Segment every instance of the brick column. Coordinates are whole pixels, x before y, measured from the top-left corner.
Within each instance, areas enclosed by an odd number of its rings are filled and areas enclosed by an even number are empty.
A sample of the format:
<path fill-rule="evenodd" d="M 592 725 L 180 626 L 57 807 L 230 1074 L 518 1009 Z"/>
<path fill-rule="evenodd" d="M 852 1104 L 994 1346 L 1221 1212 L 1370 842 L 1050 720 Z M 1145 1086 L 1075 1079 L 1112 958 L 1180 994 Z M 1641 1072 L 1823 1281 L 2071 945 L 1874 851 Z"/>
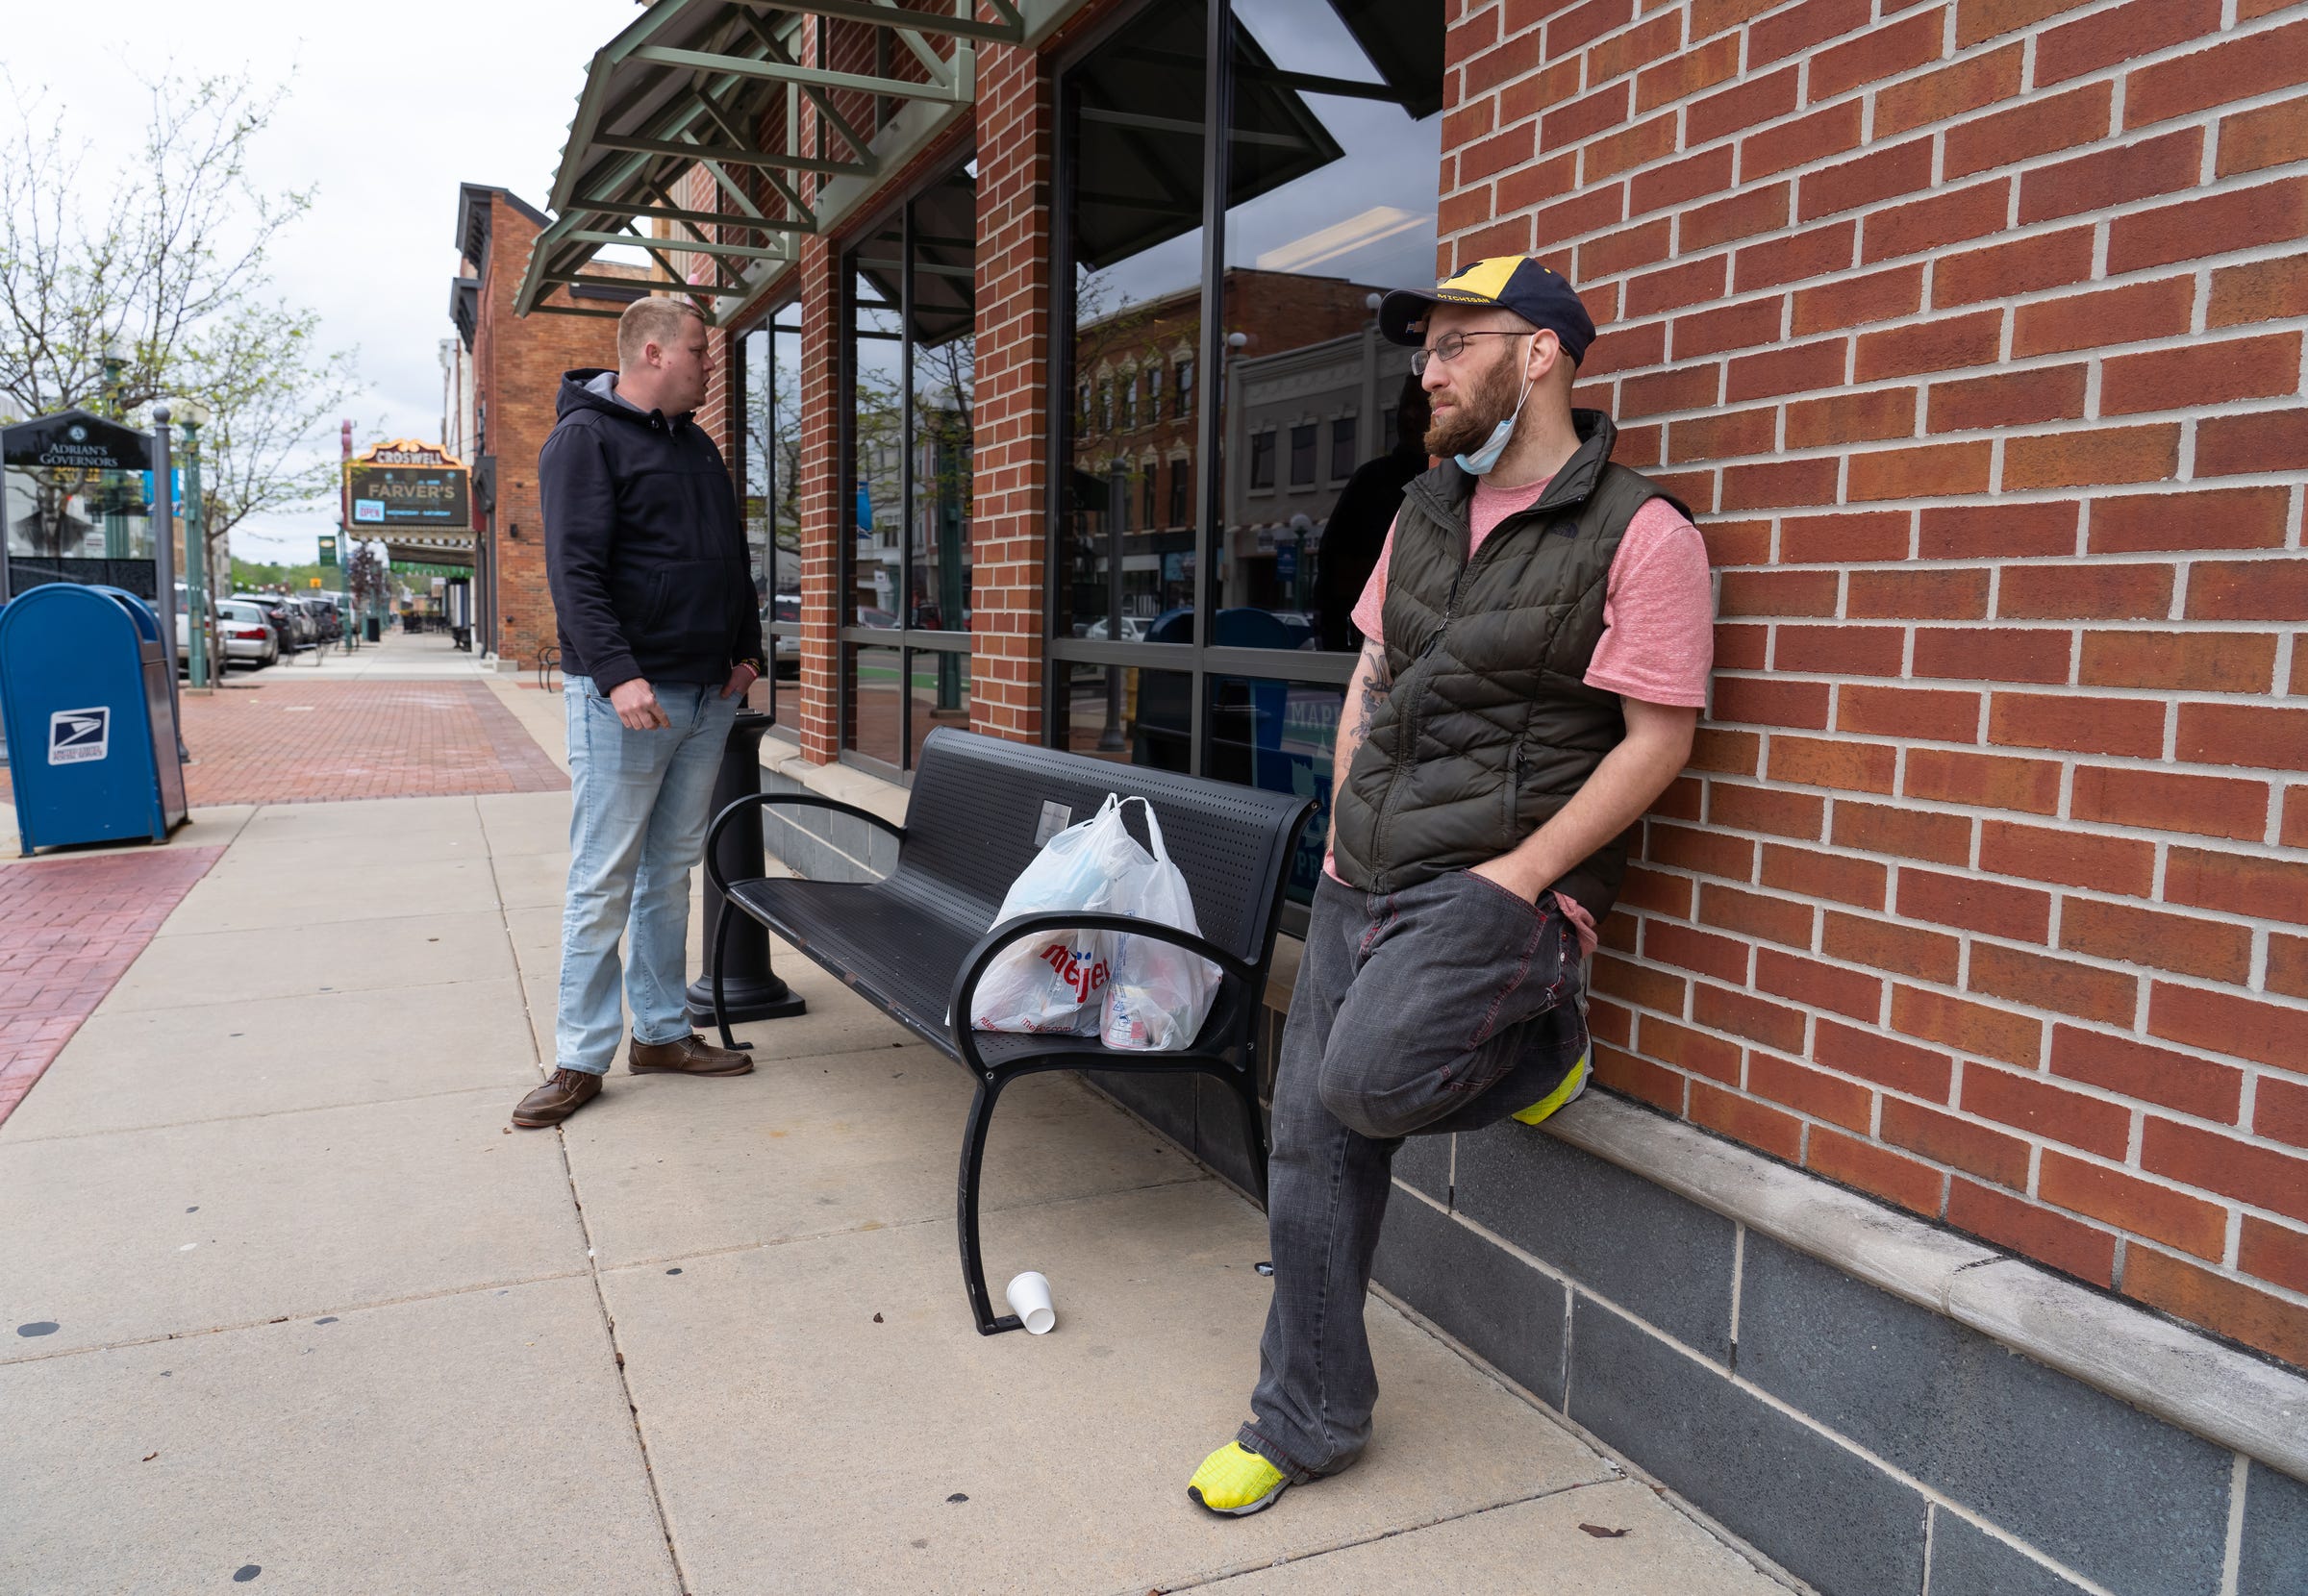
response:
<path fill-rule="evenodd" d="M 971 726 L 980 732 L 1025 741 L 1040 740 L 1042 728 L 1042 630 L 1049 398 L 1046 358 L 1050 329 L 1051 160 L 1055 131 L 1054 97 L 1034 51 L 990 44 L 979 54 L 977 313 L 973 456 Z"/>
<path fill-rule="evenodd" d="M 800 744 L 808 759 L 831 762 L 840 751 L 837 708 L 840 540 L 848 522 L 838 466 L 839 252 L 827 239 L 812 237 L 804 239 L 800 263 L 800 402 L 799 498 L 802 616 Z"/>

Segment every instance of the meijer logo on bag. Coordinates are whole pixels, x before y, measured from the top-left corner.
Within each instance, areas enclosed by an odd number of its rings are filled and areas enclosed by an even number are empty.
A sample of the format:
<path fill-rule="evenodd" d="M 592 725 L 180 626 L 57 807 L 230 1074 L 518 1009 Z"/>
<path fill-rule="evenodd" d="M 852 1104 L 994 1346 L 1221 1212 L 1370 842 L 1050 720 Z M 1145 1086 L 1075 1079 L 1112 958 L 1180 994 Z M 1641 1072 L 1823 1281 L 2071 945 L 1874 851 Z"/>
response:
<path fill-rule="evenodd" d="M 1037 957 L 1049 965 L 1074 992 L 1079 1001 L 1086 1003 L 1106 985 L 1110 973 L 1108 961 L 1101 958 L 1094 958 L 1089 950 L 1070 948 L 1063 943 L 1054 943 L 1041 950 Z"/>

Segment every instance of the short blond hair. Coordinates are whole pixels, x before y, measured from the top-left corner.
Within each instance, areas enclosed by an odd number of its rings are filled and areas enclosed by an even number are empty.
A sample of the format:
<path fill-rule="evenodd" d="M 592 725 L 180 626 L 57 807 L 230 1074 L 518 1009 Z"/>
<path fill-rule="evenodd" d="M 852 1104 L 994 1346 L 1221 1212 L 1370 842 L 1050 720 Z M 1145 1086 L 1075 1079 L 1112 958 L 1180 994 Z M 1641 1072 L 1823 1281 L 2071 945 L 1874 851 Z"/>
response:
<path fill-rule="evenodd" d="M 629 368 L 640 365 L 647 343 L 667 347 L 686 331 L 685 322 L 693 319 L 702 324 L 705 316 L 696 305 L 690 300 L 664 295 L 652 295 L 632 301 L 620 314 L 616 342 L 620 366 Z"/>

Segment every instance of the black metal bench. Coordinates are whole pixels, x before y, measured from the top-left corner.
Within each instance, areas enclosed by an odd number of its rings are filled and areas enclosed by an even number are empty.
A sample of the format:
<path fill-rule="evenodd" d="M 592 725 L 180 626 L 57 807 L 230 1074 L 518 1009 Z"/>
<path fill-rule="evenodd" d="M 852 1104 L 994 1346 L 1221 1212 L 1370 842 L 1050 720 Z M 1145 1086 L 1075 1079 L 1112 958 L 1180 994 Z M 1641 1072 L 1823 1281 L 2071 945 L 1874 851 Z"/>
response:
<path fill-rule="evenodd" d="M 1055 1069 L 1198 1072 L 1222 1080 L 1238 1095 L 1258 1199 L 1266 1201 L 1266 1156 L 1258 1101 L 1258 1022 L 1290 860 L 1313 804 L 1302 797 L 1125 765 L 941 727 L 924 741 L 903 827 L 854 806 L 810 792 L 748 794 L 716 814 L 704 848 L 706 869 L 723 897 L 710 959 L 715 1015 L 724 1045 L 737 1046 L 725 1019 L 721 966 L 732 907 L 769 929 L 972 1074 L 977 1085 L 961 1154 L 957 1220 L 963 1269 L 978 1331 L 990 1334 L 1019 1327 L 1016 1317 L 992 1313 L 979 1243 L 978 1186 L 991 1112 L 1003 1087 L 1023 1076 Z M 973 992 L 986 969 L 1004 946 L 1030 935 L 1069 928 L 1128 930 L 1199 952 L 1224 972 L 1214 1008 L 1192 1050 L 1163 1054 L 1106 1049 L 1097 1038 L 974 1032 L 967 1027 Z M 1010 884 L 1035 855 L 1047 805 L 1066 811 L 1059 825 L 1089 819 L 1109 792 L 1144 796 L 1155 807 L 1168 851 L 1191 887 L 1201 936 L 1122 916 L 1059 911 L 992 924 Z M 897 867 L 883 881 L 859 884 L 787 879 L 723 880 L 717 849 L 723 829 L 757 806 L 815 807 L 853 815 L 899 838 Z M 1131 805 L 1124 814 L 1142 842 L 1145 835 Z"/>

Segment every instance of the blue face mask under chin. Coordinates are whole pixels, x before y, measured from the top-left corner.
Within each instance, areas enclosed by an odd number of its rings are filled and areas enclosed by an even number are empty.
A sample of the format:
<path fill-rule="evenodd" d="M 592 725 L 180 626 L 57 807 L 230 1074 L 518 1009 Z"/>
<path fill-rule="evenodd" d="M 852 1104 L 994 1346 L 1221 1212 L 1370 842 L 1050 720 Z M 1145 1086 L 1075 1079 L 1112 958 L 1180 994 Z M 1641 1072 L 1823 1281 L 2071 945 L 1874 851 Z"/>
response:
<path fill-rule="evenodd" d="M 1526 373 L 1514 411 L 1497 425 L 1488 438 L 1475 452 L 1454 455 L 1455 462 L 1469 475 L 1480 477 L 1487 474 L 1495 467 L 1513 435 L 1532 383 L 1527 368 L 1528 350 L 1526 346 Z"/>

